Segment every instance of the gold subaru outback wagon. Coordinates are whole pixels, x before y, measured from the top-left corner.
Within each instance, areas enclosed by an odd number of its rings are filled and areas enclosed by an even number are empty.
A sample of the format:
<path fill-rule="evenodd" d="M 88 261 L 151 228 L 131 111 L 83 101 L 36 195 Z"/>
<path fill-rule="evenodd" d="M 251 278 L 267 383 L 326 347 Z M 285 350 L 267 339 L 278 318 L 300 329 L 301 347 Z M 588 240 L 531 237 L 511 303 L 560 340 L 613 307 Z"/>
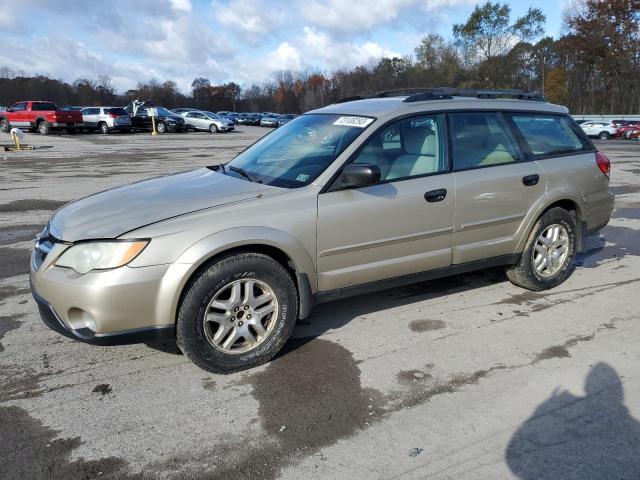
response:
<path fill-rule="evenodd" d="M 31 286 L 45 324 L 62 334 L 88 343 L 107 344 L 173 337 L 186 356 L 207 371 L 227 373 L 255 366 L 270 360 L 286 342 L 298 318 L 306 318 L 316 303 L 369 291 L 504 264 L 508 279 L 525 289 L 540 290 L 556 287 L 572 273 L 576 254 L 582 250 L 586 235 L 607 225 L 613 208 L 613 195 L 608 191 L 610 161 L 598 151 L 562 106 L 549 104 L 539 95 L 517 91 L 426 89 L 408 94 L 391 93 L 341 102 L 301 115 L 258 141 L 228 163 L 127 185 L 73 202 L 55 213 L 37 239 L 31 260 Z"/>

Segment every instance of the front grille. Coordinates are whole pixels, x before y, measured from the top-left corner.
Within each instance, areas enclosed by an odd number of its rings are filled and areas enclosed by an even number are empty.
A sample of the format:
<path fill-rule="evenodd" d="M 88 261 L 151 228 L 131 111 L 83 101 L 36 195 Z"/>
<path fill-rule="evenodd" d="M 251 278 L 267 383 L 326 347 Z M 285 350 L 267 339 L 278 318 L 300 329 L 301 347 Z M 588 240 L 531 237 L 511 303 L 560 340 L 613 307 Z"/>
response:
<path fill-rule="evenodd" d="M 49 253 L 52 249 L 56 242 L 56 240 L 50 233 L 47 226 L 45 229 L 36 239 L 34 251 L 34 260 L 36 269 L 39 269 Z"/>

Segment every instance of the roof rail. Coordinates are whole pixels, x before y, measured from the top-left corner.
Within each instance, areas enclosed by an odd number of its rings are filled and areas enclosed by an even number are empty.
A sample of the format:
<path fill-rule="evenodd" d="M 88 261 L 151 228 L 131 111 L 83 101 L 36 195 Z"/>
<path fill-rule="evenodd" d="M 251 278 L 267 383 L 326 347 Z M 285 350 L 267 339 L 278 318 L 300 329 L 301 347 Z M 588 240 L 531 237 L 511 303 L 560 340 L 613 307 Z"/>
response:
<path fill-rule="evenodd" d="M 342 98 L 335 102 L 336 103 L 342 103 L 370 98 L 371 97 L 363 96 L 352 96 L 348 97 Z"/>
<path fill-rule="evenodd" d="M 409 103 L 423 101 L 445 99 L 449 99 L 455 96 L 485 99 L 508 98 L 523 100 L 546 102 L 544 96 L 537 92 L 527 92 L 522 90 L 512 89 L 464 89 L 448 88 L 437 88 L 425 89 L 421 92 L 409 96 L 402 101 Z"/>

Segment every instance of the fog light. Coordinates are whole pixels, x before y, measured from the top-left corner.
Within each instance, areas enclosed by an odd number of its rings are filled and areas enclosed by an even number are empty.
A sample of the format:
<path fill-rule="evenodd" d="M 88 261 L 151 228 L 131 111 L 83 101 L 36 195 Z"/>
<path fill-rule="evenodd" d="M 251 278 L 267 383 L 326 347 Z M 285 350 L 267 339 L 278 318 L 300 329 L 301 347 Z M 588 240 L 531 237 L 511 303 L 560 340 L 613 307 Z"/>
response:
<path fill-rule="evenodd" d="M 68 313 L 68 321 L 69 325 L 72 329 L 77 330 L 85 328 L 89 329 L 94 332 L 96 331 L 96 322 L 89 313 L 81 309 L 75 308 L 71 308 Z"/>

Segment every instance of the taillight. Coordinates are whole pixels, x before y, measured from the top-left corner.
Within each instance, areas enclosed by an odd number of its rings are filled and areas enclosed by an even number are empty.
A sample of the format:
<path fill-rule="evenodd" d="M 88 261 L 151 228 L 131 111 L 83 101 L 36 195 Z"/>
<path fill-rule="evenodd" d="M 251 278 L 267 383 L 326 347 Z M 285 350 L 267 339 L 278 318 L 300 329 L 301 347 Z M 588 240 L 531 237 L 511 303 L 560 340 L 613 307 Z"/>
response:
<path fill-rule="evenodd" d="M 114 113 L 110 113 L 109 116 L 109 117 L 114 119 L 119 117 L 118 116 L 118 115 Z"/>
<path fill-rule="evenodd" d="M 605 155 L 598 151 L 596 153 L 596 163 L 599 168 L 603 174 L 607 176 L 608 179 L 610 176 L 610 170 L 611 168 L 610 161 Z"/>

